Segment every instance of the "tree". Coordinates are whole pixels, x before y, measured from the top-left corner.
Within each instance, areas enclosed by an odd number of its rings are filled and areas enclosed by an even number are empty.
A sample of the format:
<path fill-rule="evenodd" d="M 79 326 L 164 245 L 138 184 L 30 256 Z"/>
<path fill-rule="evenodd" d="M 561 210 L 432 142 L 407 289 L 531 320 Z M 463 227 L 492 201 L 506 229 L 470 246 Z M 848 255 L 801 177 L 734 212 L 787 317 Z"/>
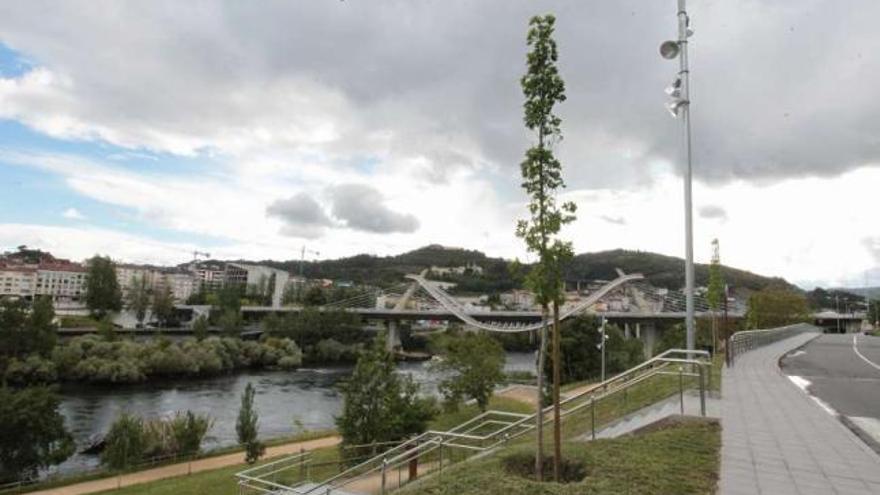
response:
<path fill-rule="evenodd" d="M 254 407 L 254 402 L 255 390 L 252 384 L 248 383 L 241 399 L 241 405 L 236 424 L 236 430 L 238 441 L 245 449 L 247 463 L 252 464 L 262 456 L 265 451 L 265 446 L 258 439 L 258 425 L 259 417 L 257 412 Z"/>
<path fill-rule="evenodd" d="M 58 411 L 60 401 L 58 397 L 49 387 L 31 387 L 17 391 L 3 386 L 0 390 L 0 470 L 0 483 L 35 477 L 40 469 L 61 463 L 73 454 L 75 446 L 72 436 L 65 427 L 64 418 Z"/>
<path fill-rule="evenodd" d="M 115 266 L 109 257 L 103 257 L 97 255 L 88 260 L 88 272 L 86 276 L 86 305 L 93 315 L 98 318 L 103 318 L 109 312 L 122 310 L 122 296 L 116 274 Z"/>
<path fill-rule="evenodd" d="M 150 289 L 145 276 L 134 276 L 131 281 L 126 298 L 126 308 L 134 313 L 139 325 L 142 325 L 146 316 L 146 313 L 150 306 Z"/>
<path fill-rule="evenodd" d="M 762 329 L 773 328 L 801 322 L 809 321 L 810 313 L 806 298 L 802 294 L 783 289 L 768 288 L 754 293 L 749 297 L 746 318 L 748 329 Z"/>
<path fill-rule="evenodd" d="M 10 362 L 14 358 L 24 359 L 34 354 L 48 356 L 55 346 L 57 339 L 57 330 L 54 322 L 54 310 L 51 299 L 46 297 L 37 297 L 29 313 L 25 301 L 6 299 L 0 300 L 0 376 L 5 376 L 5 372 Z"/>
<path fill-rule="evenodd" d="M 440 389 L 449 403 L 455 407 L 463 397 L 469 397 L 475 400 L 480 410 L 485 412 L 495 386 L 504 379 L 503 368 L 505 360 L 505 353 L 499 342 L 485 334 L 468 333 L 449 342 L 446 357 L 435 366 L 441 372 L 451 372 L 452 376 L 443 380 L 440 384 Z"/>
<path fill-rule="evenodd" d="M 34 301 L 32 307 L 25 324 L 25 331 L 28 335 L 29 344 L 27 350 L 30 353 L 36 353 L 44 356 L 48 356 L 54 348 L 57 342 L 57 327 L 54 322 L 55 316 L 54 306 L 51 297 L 37 297 Z"/>
<path fill-rule="evenodd" d="M 210 417 L 202 415 L 197 415 L 188 409 L 185 415 L 176 414 L 170 423 L 170 427 L 177 453 L 185 456 L 197 454 L 200 449 L 201 444 L 206 434 L 213 425 L 213 421 Z"/>
<path fill-rule="evenodd" d="M 306 291 L 303 297 L 303 304 L 306 306 L 320 306 L 325 305 L 327 301 L 326 296 L 322 288 L 317 286 L 313 286 Z"/>
<path fill-rule="evenodd" d="M 97 333 L 106 341 L 111 342 L 116 340 L 116 334 L 115 327 L 113 323 L 112 319 L 109 315 L 105 315 L 104 317 L 99 320 L 97 327 Z"/>
<path fill-rule="evenodd" d="M 101 462 L 113 470 L 120 470 L 128 468 L 138 463 L 143 459 L 146 448 L 146 441 L 143 420 L 139 417 L 123 411 L 114 422 L 105 438 L 105 448 L 101 455 Z"/>
<path fill-rule="evenodd" d="M 718 313 L 725 298 L 725 292 L 724 281 L 721 268 L 718 239 L 714 239 L 712 243 L 714 252 L 709 269 L 709 279 L 707 291 L 707 298 L 709 306 L 712 311 L 712 350 L 714 355 L 716 351 L 718 336 Z"/>
<path fill-rule="evenodd" d="M 192 325 L 193 334 L 198 341 L 202 341 L 207 337 L 208 333 L 208 328 L 209 324 L 208 319 L 203 315 L 199 315 L 194 321 Z"/>
<path fill-rule="evenodd" d="M 243 324 L 243 320 L 240 312 L 230 309 L 225 309 L 217 322 L 222 333 L 226 336 L 233 337 L 237 337 L 240 335 Z"/>
<path fill-rule="evenodd" d="M 168 285 L 163 285 L 153 293 L 152 308 L 152 312 L 157 320 L 160 327 L 164 327 L 168 325 L 174 314 L 174 298 L 170 288 Z"/>
<path fill-rule="evenodd" d="M 527 71 L 520 81 L 525 98 L 524 109 L 524 121 L 527 128 L 536 133 L 537 143 L 527 151 L 521 169 L 523 179 L 522 186 L 530 197 L 528 220 L 519 220 L 516 234 L 525 240 L 528 250 L 539 257 L 526 279 L 527 286 L 534 292 L 546 323 L 550 304 L 553 308 L 553 387 L 554 433 L 554 479 L 559 480 L 561 461 L 561 431 L 559 403 L 559 304 L 563 301 L 562 268 L 565 262 L 573 256 L 571 244 L 555 238 L 562 226 L 574 220 L 575 205 L 569 201 L 557 206 L 556 197 L 559 189 L 564 187 L 561 164 L 552 151 L 552 146 L 562 139 L 560 118 L 553 113 L 554 105 L 566 100 L 564 83 L 557 69 L 558 50 L 553 36 L 555 17 L 550 15 L 532 17 L 529 24 L 527 43 L 531 49 L 527 55 Z M 539 407 L 536 422 L 537 437 L 536 470 L 539 480 L 543 471 L 543 414 Z M 546 342 L 546 325 L 542 328 L 538 368 L 539 392 L 540 396 Z"/>
<path fill-rule="evenodd" d="M 361 355 L 350 378 L 342 387 L 344 399 L 343 410 L 336 420 L 336 424 L 345 445 L 360 445 L 401 440 L 411 435 L 424 432 L 428 421 L 434 414 L 433 402 L 418 395 L 418 386 L 409 375 L 397 375 L 392 355 L 384 350 L 384 336 L 380 335 Z"/>

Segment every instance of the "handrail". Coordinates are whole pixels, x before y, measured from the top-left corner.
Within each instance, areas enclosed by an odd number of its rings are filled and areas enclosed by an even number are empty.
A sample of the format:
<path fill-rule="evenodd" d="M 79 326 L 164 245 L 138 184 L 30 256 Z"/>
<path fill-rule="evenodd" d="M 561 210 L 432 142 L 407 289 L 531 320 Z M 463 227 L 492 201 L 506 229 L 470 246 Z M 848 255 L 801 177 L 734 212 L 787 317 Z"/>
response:
<path fill-rule="evenodd" d="M 736 357 L 753 349 L 787 338 L 796 334 L 821 331 L 819 328 L 805 323 L 798 323 L 777 328 L 740 331 L 735 333 L 729 338 L 726 353 L 726 363 L 728 367 L 732 367 L 735 363 Z"/>
<path fill-rule="evenodd" d="M 449 440 L 457 438 L 481 442 L 492 441 L 488 444 L 476 449 L 483 451 L 493 448 L 503 442 L 531 431 L 536 413 L 529 415 L 506 414 L 521 417 L 516 421 L 485 435 L 473 435 L 458 432 L 463 428 L 491 415 L 495 411 L 487 411 L 445 432 L 435 431 L 427 431 L 377 456 L 344 471 L 302 493 L 307 495 L 329 487 L 340 487 L 387 468 L 389 456 L 393 461 L 412 458 L 413 454 L 428 448 L 442 447 Z M 710 352 L 701 350 L 670 349 L 638 365 L 595 385 L 589 389 L 569 397 L 560 402 L 560 406 L 572 404 L 589 396 L 590 401 L 562 411 L 563 417 L 575 412 L 590 404 L 625 390 L 648 378 L 655 376 L 672 364 L 700 366 L 700 376 L 703 377 L 703 369 L 709 368 Z M 701 379 L 701 399 L 705 400 L 704 396 L 705 388 L 708 382 Z M 370 464 L 375 465 L 362 472 L 357 472 Z M 546 415 L 545 423 L 551 421 L 550 415 Z M 552 406 L 548 406 L 544 412 L 552 410 Z M 701 408 L 705 411 L 705 402 Z M 343 483 L 336 483 L 343 479 Z"/>

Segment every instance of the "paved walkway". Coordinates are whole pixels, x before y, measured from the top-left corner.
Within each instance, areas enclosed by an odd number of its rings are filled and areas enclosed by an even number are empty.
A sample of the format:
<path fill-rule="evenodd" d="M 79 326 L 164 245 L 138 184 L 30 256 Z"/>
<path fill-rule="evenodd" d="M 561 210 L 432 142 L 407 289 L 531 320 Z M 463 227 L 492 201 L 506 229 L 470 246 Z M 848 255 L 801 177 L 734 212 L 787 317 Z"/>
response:
<path fill-rule="evenodd" d="M 244 453 L 235 453 L 205 458 L 187 463 L 174 464 L 135 472 L 117 477 L 104 478 L 30 493 L 27 495 L 80 495 L 115 489 L 119 486 L 128 486 L 225 467 L 244 464 Z M 264 459 L 282 455 L 288 455 L 298 453 L 301 449 L 310 450 L 337 445 L 340 441 L 339 436 L 330 436 L 312 440 L 289 443 L 267 448 Z"/>
<path fill-rule="evenodd" d="M 722 453 L 720 493 L 724 495 L 743 494 L 880 494 L 880 458 L 837 419 L 791 382 L 778 367 L 778 358 L 814 338 L 817 334 L 802 334 L 738 356 L 734 368 L 725 368 L 722 377 Z"/>

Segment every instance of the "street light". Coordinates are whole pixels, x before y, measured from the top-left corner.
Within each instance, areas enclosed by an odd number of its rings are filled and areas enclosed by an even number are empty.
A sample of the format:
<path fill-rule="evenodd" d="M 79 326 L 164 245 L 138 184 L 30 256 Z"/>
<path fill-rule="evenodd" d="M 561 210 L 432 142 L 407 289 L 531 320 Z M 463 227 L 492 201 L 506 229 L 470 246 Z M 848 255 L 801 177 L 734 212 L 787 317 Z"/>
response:
<path fill-rule="evenodd" d="M 605 381 L 606 374 L 605 355 L 605 349 L 607 337 L 606 332 L 606 318 L 602 315 L 600 327 L 596 330 L 601 333 L 601 340 L 597 347 L 601 350 L 601 382 Z"/>
<path fill-rule="evenodd" d="M 682 117 L 686 154 L 686 169 L 684 177 L 685 219 L 685 239 L 686 261 L 685 271 L 686 293 L 686 333 L 688 350 L 693 350 L 695 346 L 694 295 L 693 237 L 692 218 L 692 165 L 691 132 L 689 114 L 690 105 L 689 94 L 689 73 L 687 51 L 687 40 L 694 32 L 689 26 L 689 18 L 686 12 L 686 0 L 677 0 L 678 10 L 678 39 L 665 41 L 660 46 L 660 54 L 662 58 L 669 60 L 679 58 L 679 72 L 671 87 L 667 89 L 667 93 L 672 99 L 666 106 L 674 118 Z"/>

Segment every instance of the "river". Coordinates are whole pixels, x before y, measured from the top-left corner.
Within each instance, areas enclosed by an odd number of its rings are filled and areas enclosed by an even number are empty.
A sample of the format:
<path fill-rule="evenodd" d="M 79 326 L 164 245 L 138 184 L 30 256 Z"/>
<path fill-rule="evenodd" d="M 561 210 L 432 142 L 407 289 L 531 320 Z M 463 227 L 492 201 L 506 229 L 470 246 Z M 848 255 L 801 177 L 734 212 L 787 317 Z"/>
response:
<path fill-rule="evenodd" d="M 289 436 L 300 431 L 334 428 L 334 418 L 342 408 L 342 397 L 336 385 L 352 373 L 352 366 L 301 368 L 294 371 L 251 371 L 207 379 L 154 382 L 148 384 L 107 387 L 66 385 L 61 390 L 61 412 L 80 449 L 93 435 L 106 433 L 115 418 L 124 410 L 145 418 L 164 417 L 188 410 L 210 416 L 216 420 L 203 445 L 203 451 L 234 445 L 236 441 L 235 424 L 240 404 L 240 398 L 247 384 L 252 382 L 256 390 L 255 405 L 260 417 L 259 426 L 261 438 Z M 425 394 L 437 394 L 438 375 L 429 371 L 427 362 L 406 362 L 398 364 L 398 371 L 411 375 Z M 66 474 L 86 471 L 99 465 L 99 458 L 93 455 L 76 454 L 52 471 Z M 534 371 L 534 353 L 507 353 L 505 371 Z"/>

